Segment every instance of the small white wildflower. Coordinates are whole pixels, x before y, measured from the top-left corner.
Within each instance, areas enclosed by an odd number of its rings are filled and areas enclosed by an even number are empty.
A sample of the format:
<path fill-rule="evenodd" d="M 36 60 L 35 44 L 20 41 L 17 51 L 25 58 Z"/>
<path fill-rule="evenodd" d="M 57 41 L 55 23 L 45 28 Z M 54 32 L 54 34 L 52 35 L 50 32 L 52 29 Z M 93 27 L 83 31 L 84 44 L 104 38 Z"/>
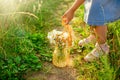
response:
<path fill-rule="evenodd" d="M 48 36 L 47 37 L 49 40 L 51 44 L 55 44 L 55 39 L 54 41 L 55 37 L 53 33 L 54 32 L 48 32 Z"/>
<path fill-rule="evenodd" d="M 69 35 L 68 34 L 66 31 L 64 34 L 63 32 L 64 39 L 67 39 Z"/>

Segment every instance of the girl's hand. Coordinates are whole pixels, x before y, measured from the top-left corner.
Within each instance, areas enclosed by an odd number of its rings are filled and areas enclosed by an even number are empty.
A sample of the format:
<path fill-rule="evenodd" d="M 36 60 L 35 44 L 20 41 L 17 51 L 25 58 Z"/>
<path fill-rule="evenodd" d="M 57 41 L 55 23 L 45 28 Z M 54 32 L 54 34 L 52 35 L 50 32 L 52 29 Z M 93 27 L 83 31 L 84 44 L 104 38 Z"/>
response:
<path fill-rule="evenodd" d="M 73 19 L 74 13 L 85 0 L 75 0 L 75 1 L 71 7 L 72 8 L 70 8 L 66 11 L 62 17 L 62 18 L 66 18 L 67 19 L 66 24 L 70 24 L 68 23 Z"/>
<path fill-rule="evenodd" d="M 62 18 L 66 18 L 67 20 L 66 19 L 66 24 L 70 24 L 68 23 L 73 19 L 74 13 L 74 11 L 73 11 L 69 9 L 69 10 L 66 11 L 62 17 Z"/>

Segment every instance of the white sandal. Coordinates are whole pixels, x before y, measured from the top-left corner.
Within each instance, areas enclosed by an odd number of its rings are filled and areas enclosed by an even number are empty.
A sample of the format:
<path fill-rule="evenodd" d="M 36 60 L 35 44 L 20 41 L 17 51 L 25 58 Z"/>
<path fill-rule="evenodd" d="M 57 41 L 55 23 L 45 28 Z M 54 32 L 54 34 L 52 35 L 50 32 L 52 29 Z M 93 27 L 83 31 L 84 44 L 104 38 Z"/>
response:
<path fill-rule="evenodd" d="M 80 46 L 84 46 L 84 45 L 89 43 L 95 41 L 95 35 L 91 34 L 93 35 L 91 35 L 84 39 L 79 41 L 78 44 Z"/>
<path fill-rule="evenodd" d="M 90 62 L 98 58 L 102 55 L 104 54 L 108 54 L 109 52 L 109 47 L 106 43 L 104 44 L 100 44 L 100 46 L 97 42 L 95 46 L 95 47 L 91 52 L 87 54 L 84 58 L 85 61 Z"/>

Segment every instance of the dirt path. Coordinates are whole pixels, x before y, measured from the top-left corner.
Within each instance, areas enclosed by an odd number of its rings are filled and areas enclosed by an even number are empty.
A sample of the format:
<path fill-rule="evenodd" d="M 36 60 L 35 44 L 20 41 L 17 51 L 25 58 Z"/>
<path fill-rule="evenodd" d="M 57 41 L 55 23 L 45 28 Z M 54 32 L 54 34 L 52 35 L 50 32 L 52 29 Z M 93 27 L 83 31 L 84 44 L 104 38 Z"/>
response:
<path fill-rule="evenodd" d="M 59 68 L 54 66 L 53 64 L 49 63 L 45 63 L 44 65 L 44 69 L 41 71 L 32 73 L 32 74 L 27 75 L 27 80 L 76 80 L 76 74 L 77 76 L 76 72 L 76 69 L 71 67 Z"/>

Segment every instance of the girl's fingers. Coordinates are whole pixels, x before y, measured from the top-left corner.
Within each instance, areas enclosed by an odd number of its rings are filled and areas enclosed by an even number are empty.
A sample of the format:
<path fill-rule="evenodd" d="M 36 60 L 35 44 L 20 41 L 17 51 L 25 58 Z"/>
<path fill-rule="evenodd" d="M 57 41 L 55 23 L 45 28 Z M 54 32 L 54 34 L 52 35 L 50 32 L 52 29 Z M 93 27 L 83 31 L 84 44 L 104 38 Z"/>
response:
<path fill-rule="evenodd" d="M 66 24 L 69 24 L 69 21 L 67 19 Z"/>
<path fill-rule="evenodd" d="M 62 18 L 62 19 L 65 24 L 68 24 L 69 22 L 67 18 L 65 17 Z"/>

